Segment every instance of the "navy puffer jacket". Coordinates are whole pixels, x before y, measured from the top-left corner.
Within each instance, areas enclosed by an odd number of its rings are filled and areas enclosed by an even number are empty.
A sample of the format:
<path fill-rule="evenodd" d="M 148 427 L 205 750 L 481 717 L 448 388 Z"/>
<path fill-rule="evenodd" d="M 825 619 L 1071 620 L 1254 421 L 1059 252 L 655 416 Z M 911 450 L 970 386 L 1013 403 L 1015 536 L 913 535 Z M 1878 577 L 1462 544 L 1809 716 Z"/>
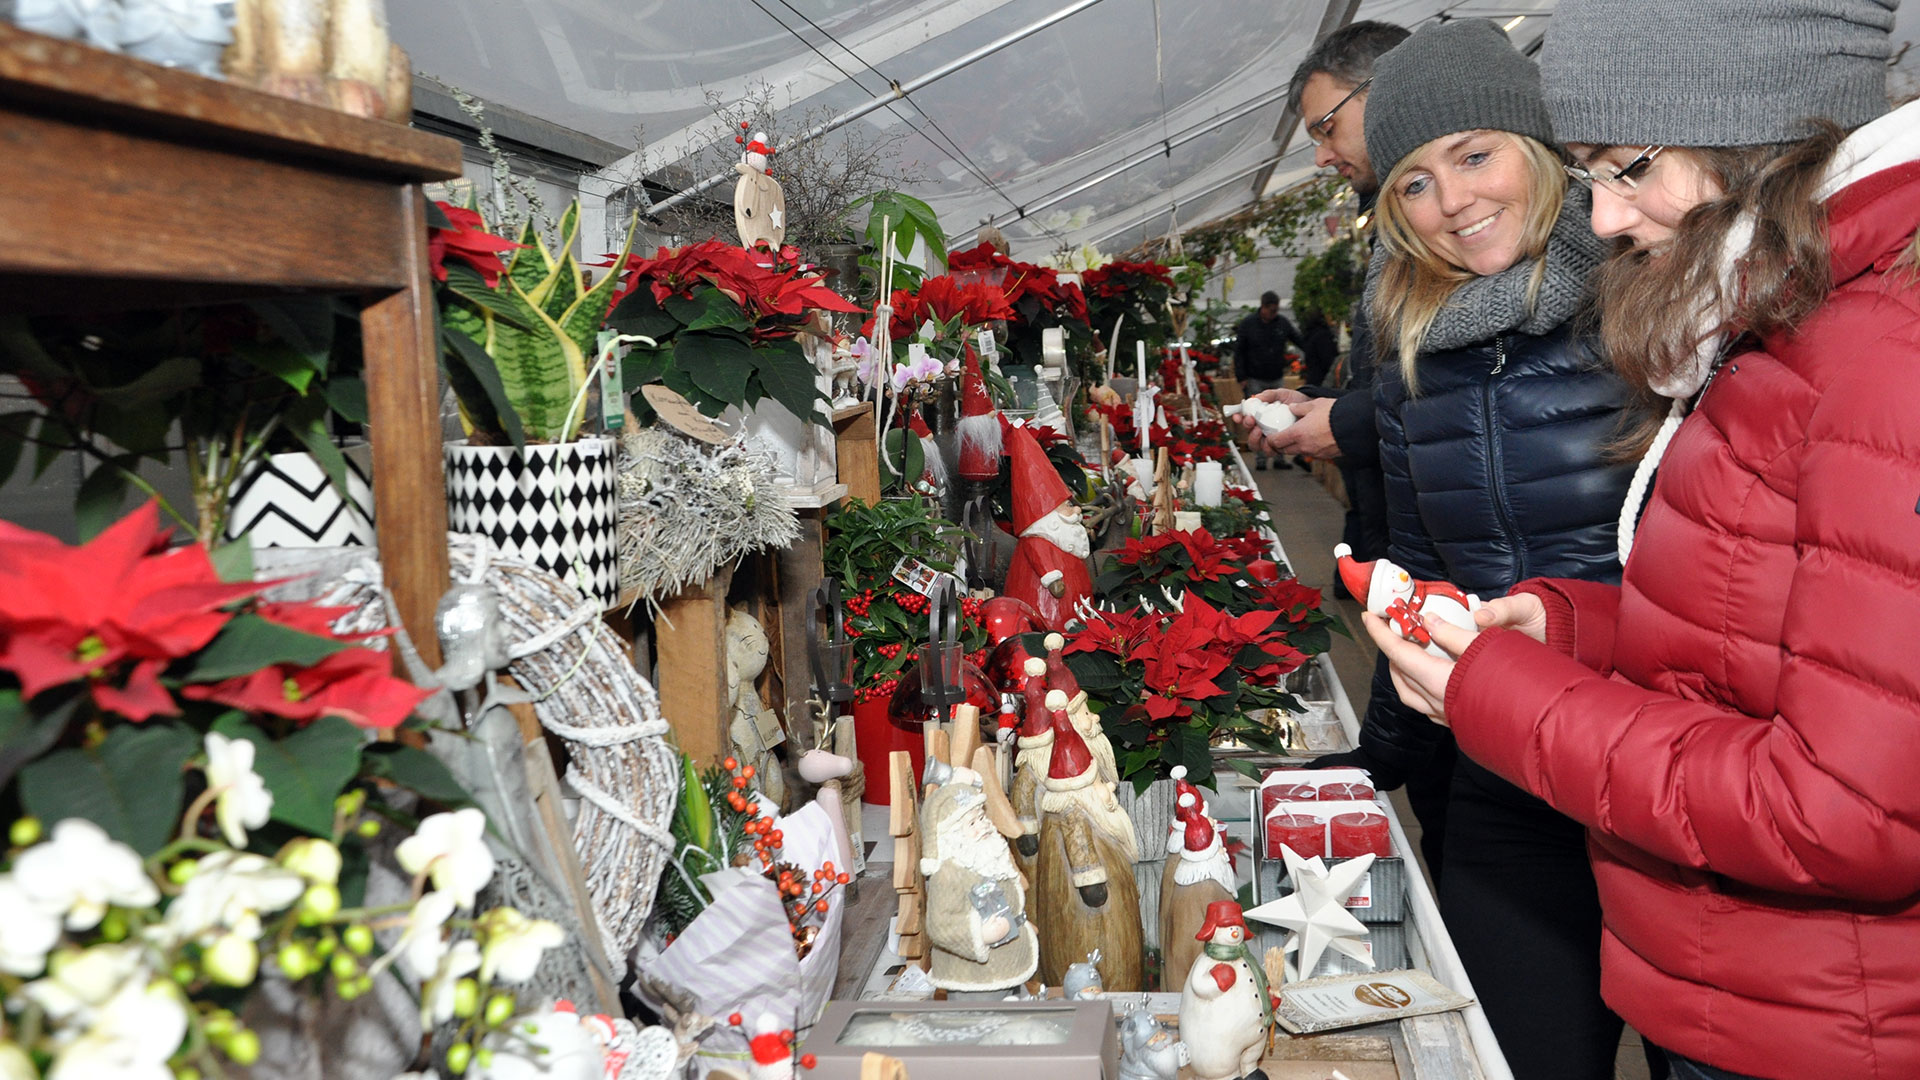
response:
<path fill-rule="evenodd" d="M 1568 323 L 1539 337 L 1515 332 L 1464 347 L 1425 354 L 1418 363 L 1421 394 L 1410 397 L 1396 358 L 1381 357 L 1374 389 L 1388 507 L 1389 557 L 1420 580 L 1446 580 L 1485 599 L 1500 596 L 1521 580 L 1542 575 L 1618 583 L 1616 524 L 1634 465 L 1608 462 L 1604 446 L 1618 434 L 1628 391 Z M 1377 670 L 1357 762 L 1373 770 L 1382 787 L 1393 787 L 1424 765 L 1448 737 L 1447 731 L 1401 705 L 1381 663 Z"/>

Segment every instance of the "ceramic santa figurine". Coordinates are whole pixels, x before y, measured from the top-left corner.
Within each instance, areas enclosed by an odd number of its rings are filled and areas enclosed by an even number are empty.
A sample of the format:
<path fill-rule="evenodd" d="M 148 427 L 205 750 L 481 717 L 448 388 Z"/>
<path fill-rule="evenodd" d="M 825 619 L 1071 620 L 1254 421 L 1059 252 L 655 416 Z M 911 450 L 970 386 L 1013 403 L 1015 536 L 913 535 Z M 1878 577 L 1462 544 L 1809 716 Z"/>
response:
<path fill-rule="evenodd" d="M 1119 780 L 1115 755 L 1110 740 L 1105 735 L 1100 717 L 1090 706 L 1088 696 L 1064 661 L 1064 637 L 1055 632 L 1045 636 L 1047 684 L 1050 692 L 1060 692 L 1066 700 L 1060 705 L 1049 705 L 1049 708 L 1065 708 L 1074 725 L 1086 741 L 1100 767 L 1101 777 L 1104 782 L 1117 784 Z"/>
<path fill-rule="evenodd" d="M 1160 889 L 1159 932 L 1164 951 L 1163 971 L 1182 972 L 1188 970 L 1202 949 L 1195 933 L 1213 903 L 1234 898 L 1234 877 L 1231 861 L 1223 843 L 1222 828 L 1206 815 L 1196 794 L 1190 792 L 1177 795 L 1176 817 L 1182 841 L 1179 850 L 1170 854 L 1164 865 Z"/>
<path fill-rule="evenodd" d="M 1196 938 L 1204 944 L 1201 954 L 1195 959 L 1182 986 L 1179 1025 L 1181 1036 L 1189 1051 L 1191 1074 L 1198 1080 L 1231 1080 L 1254 1073 L 1258 1068 L 1272 1020 L 1272 1005 L 1264 972 L 1246 945 L 1247 932 L 1239 905 L 1231 900 L 1218 900 L 1207 908 L 1205 921 Z"/>
<path fill-rule="evenodd" d="M 1335 546 L 1334 552 L 1340 576 L 1353 596 L 1366 598 L 1367 611 L 1388 621 L 1403 638 L 1425 646 L 1434 655 L 1447 658 L 1448 654 L 1434 645 L 1425 621 L 1439 618 L 1467 630 L 1477 630 L 1472 615 L 1483 603 L 1479 598 L 1443 581 L 1415 581 L 1406 570 L 1385 559 L 1365 563 L 1352 559 L 1352 549 L 1344 543 Z"/>
<path fill-rule="evenodd" d="M 1055 984 L 1063 982 L 1068 966 L 1097 949 L 1102 954 L 1098 966 L 1109 993 L 1143 990 L 1143 932 L 1133 865 L 1138 856 L 1132 822 L 1120 806 L 1111 785 L 1100 782 L 1092 754 L 1063 710 L 1052 710 L 1053 747 L 1040 798 L 1041 818 L 1035 880 L 1037 920 L 1041 938 L 1041 980 Z"/>
<path fill-rule="evenodd" d="M 1180 811 L 1187 796 L 1191 795 L 1200 813 L 1205 815 L 1210 813 L 1209 805 L 1201 790 L 1187 780 L 1189 772 L 1185 765 L 1176 765 L 1170 770 L 1169 777 L 1175 784 L 1175 819 L 1170 823 L 1166 850 L 1170 856 L 1179 853 L 1184 847 L 1185 820 Z"/>
<path fill-rule="evenodd" d="M 931 947 L 928 977 L 935 987 L 948 990 L 975 991 L 1005 989 L 1028 981 L 1037 968 L 1038 940 L 1026 914 L 1026 890 L 1007 843 L 989 820 L 979 777 L 969 769 L 955 767 L 952 778 L 929 795 L 921 811 L 921 870 L 926 878 L 925 934 Z"/>
<path fill-rule="evenodd" d="M 999 410 L 995 408 L 987 392 L 977 356 L 969 344 L 962 360 L 961 415 L 957 427 L 958 455 L 957 472 L 963 480 L 977 484 L 990 484 L 998 479 L 1003 448 L 1003 430 Z"/>
<path fill-rule="evenodd" d="M 1031 433 L 1020 427 L 1009 430 L 1011 442 L 1014 529 L 1018 538 L 1003 593 L 1033 606 L 1044 628 L 1063 632 L 1076 615 L 1077 606 L 1091 595 L 1092 584 L 1087 562 L 1091 547 L 1080 512 L 1064 482 Z"/>

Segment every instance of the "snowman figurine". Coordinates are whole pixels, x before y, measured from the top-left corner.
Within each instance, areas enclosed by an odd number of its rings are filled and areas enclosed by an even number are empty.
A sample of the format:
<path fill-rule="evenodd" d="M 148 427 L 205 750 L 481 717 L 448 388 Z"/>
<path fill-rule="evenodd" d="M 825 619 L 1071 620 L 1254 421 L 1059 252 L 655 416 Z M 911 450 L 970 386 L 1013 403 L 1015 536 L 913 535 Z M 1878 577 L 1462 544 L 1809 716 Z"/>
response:
<path fill-rule="evenodd" d="M 1258 1067 L 1272 1019 L 1272 1006 L 1263 969 L 1255 962 L 1246 943 L 1247 933 L 1240 906 L 1232 900 L 1217 900 L 1207 907 L 1205 922 L 1195 939 L 1206 943 L 1183 982 L 1179 1018 L 1180 1036 L 1189 1051 L 1191 1074 L 1199 1080 L 1233 1080 L 1240 1077 L 1265 1077 Z"/>
<path fill-rule="evenodd" d="M 1425 624 L 1436 617 L 1468 631 L 1477 630 L 1472 614 L 1484 604 L 1479 598 L 1445 582 L 1415 581 L 1406 570 L 1385 559 L 1369 562 L 1354 560 L 1351 548 L 1343 542 L 1334 549 L 1339 574 L 1354 597 L 1365 596 L 1367 610 L 1390 623 L 1403 638 L 1426 647 L 1428 652 L 1443 659 L 1449 656 L 1435 644 Z"/>

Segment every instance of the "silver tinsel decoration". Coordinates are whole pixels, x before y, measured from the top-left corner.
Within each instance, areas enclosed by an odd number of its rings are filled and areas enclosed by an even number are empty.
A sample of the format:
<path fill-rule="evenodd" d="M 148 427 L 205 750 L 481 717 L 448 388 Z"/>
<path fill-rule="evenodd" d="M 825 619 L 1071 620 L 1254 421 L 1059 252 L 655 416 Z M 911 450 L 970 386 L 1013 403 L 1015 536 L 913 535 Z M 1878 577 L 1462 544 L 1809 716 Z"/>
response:
<path fill-rule="evenodd" d="M 778 489 L 778 467 L 771 454 L 750 448 L 738 439 L 722 446 L 710 446 L 658 426 L 634 429 L 622 436 L 618 483 L 618 542 L 622 595 L 655 607 L 660 599 L 711 578 L 717 571 L 756 551 L 788 547 L 800 536 L 797 515 Z"/>

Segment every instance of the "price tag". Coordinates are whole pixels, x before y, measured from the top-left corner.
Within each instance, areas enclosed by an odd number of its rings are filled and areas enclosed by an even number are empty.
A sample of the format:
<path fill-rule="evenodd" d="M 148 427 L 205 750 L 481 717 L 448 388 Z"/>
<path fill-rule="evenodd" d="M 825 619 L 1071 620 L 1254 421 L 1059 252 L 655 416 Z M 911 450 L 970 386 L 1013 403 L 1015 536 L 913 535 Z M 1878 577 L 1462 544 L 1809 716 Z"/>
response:
<path fill-rule="evenodd" d="M 940 571 L 910 556 L 903 556 L 892 570 L 892 578 L 923 596 L 930 596 L 939 581 L 943 578 L 950 578 L 954 576 Z"/>
<path fill-rule="evenodd" d="M 976 347 L 983 360 L 997 364 L 999 354 L 992 330 L 984 327 L 976 331 Z"/>
<path fill-rule="evenodd" d="M 617 331 L 601 330 L 598 336 L 598 355 L 604 357 L 601 379 L 601 396 L 604 426 L 607 431 L 615 431 L 624 427 L 626 409 L 621 358 L 622 349 L 617 347 L 609 349 L 609 343 L 617 337 Z"/>

